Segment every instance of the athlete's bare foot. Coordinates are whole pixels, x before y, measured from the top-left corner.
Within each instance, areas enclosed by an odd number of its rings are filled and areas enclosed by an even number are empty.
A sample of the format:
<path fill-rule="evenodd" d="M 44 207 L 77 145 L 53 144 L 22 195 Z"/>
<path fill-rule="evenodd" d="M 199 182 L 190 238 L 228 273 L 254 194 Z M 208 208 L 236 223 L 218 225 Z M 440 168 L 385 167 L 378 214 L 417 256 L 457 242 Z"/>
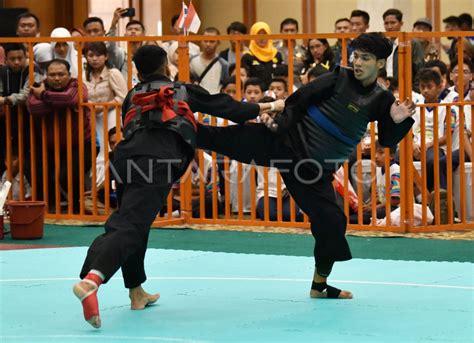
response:
<path fill-rule="evenodd" d="M 327 291 L 319 292 L 317 290 L 311 289 L 310 292 L 310 297 L 313 298 L 328 298 L 328 294 Z M 342 289 L 337 299 L 351 299 L 353 298 L 353 294 L 351 292 L 347 291 L 342 291 Z"/>
<path fill-rule="evenodd" d="M 80 282 L 76 283 L 73 287 L 73 292 L 77 298 L 81 301 L 83 308 L 84 317 L 87 322 L 95 328 L 100 328 L 101 324 L 98 305 L 97 294 L 98 286 L 86 279 L 85 279 Z"/>
<path fill-rule="evenodd" d="M 129 296 L 131 300 L 131 309 L 134 310 L 143 310 L 145 307 L 154 303 L 160 298 L 160 294 L 158 293 L 154 294 L 150 294 L 144 291 L 144 289 L 140 286 L 138 286 L 138 287 L 130 289 L 129 294 Z"/>

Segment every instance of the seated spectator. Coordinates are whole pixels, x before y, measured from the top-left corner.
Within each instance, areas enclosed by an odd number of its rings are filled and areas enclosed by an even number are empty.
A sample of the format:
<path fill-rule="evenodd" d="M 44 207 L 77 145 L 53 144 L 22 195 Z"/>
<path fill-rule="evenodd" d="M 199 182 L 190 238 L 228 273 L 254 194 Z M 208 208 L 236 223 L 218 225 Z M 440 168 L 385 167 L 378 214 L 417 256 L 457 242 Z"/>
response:
<path fill-rule="evenodd" d="M 449 71 L 447 65 L 443 61 L 439 60 L 432 60 L 425 63 L 424 68 L 428 68 L 433 70 L 437 72 L 441 75 L 442 85 L 442 91 L 439 96 L 440 100 L 444 100 L 448 102 L 452 102 L 458 95 L 454 90 L 449 89 Z"/>
<path fill-rule="evenodd" d="M 222 85 L 221 92 L 225 93 L 229 95 L 233 98 L 236 99 L 237 91 L 236 85 L 236 81 L 235 76 L 232 76 L 224 80 Z"/>
<path fill-rule="evenodd" d="M 71 69 L 71 77 L 76 78 L 78 74 L 77 57 L 77 52 L 74 48 L 74 44 L 71 42 L 52 42 L 51 46 L 53 50 L 53 59 L 62 59 L 68 61 Z M 71 37 L 71 35 L 67 29 L 60 27 L 54 29 L 51 33 L 51 38 L 64 38 Z"/>
<path fill-rule="evenodd" d="M 80 189 L 79 175 L 80 169 L 80 160 L 83 161 L 83 172 L 87 173 L 91 167 L 90 112 L 87 107 L 81 107 L 80 104 L 87 102 L 87 88 L 83 84 L 82 95 L 83 93 L 82 103 L 79 98 L 78 81 L 70 76 L 70 67 L 67 61 L 59 59 L 53 59 L 47 67 L 47 78 L 37 87 L 33 87 L 27 101 L 28 108 L 32 116 L 36 118 L 37 140 L 36 145 L 41 147 L 43 138 L 46 142 L 47 153 L 45 170 L 47 174 L 49 199 L 46 199 L 51 209 L 59 213 L 60 209 L 54 206 L 55 202 L 62 199 L 55 199 L 55 173 L 47 171 L 55 166 L 55 150 L 59 149 L 59 174 L 59 182 L 63 193 L 72 192 L 73 202 L 72 207 L 74 212 L 78 214 L 79 206 L 80 192 L 85 191 Z M 44 198 L 43 189 L 43 164 L 42 149 L 37 149 L 36 164 L 39 199 Z M 68 113 L 70 113 L 72 130 L 71 134 L 72 148 L 72 156 L 68 156 L 67 131 L 67 123 Z M 68 189 L 68 160 L 72 160 L 73 189 Z M 84 156 L 79 156 L 80 131 L 84 137 L 83 150 Z M 47 136 L 43 137 L 41 121 L 45 122 Z M 59 130 L 59 142 L 55 138 L 55 122 Z M 79 127 L 79 114 L 83 114 L 83 126 Z"/>
<path fill-rule="evenodd" d="M 426 151 L 425 155 L 427 174 L 427 187 L 430 192 L 434 189 L 434 150 L 435 152 L 434 139 L 435 135 L 434 128 L 434 108 L 430 107 L 425 108 L 425 116 L 424 120 L 425 128 L 425 132 L 421 133 L 421 108 L 417 106 L 415 115 L 413 117 L 415 121 L 412 129 L 414 134 L 413 145 L 414 150 L 413 155 L 414 159 L 421 160 L 421 144 L 424 140 Z M 442 86 L 440 74 L 430 69 L 421 69 L 419 76 L 420 88 L 425 103 L 441 104 L 446 103 L 446 100 L 440 100 L 439 97 L 442 91 Z M 438 130 L 437 134 L 438 140 L 439 157 L 445 156 L 446 150 L 446 138 L 447 130 L 454 132 L 458 110 L 455 106 L 451 107 L 451 112 L 447 113 L 447 106 L 438 106 Z M 460 143 L 453 140 L 451 149 L 456 150 Z"/>
<path fill-rule="evenodd" d="M 266 22 L 257 22 L 251 27 L 250 34 L 253 35 L 261 35 L 261 38 L 256 40 L 251 40 L 249 47 L 249 51 L 243 54 L 241 64 L 248 69 L 250 78 L 258 77 L 263 83 L 264 90 L 267 90 L 275 68 L 280 64 L 282 64 L 282 56 L 274 46 L 272 40 L 267 39 L 265 36 L 272 33 L 269 26 Z"/>
<path fill-rule="evenodd" d="M 302 45 L 298 44 L 295 39 L 291 39 L 293 50 L 293 66 L 294 82 L 298 88 L 299 87 L 302 86 L 298 77 L 301 73 L 304 66 L 304 62 L 306 55 L 305 49 Z M 298 34 L 299 28 L 298 21 L 293 18 L 285 18 L 280 24 L 280 33 L 282 34 L 293 35 Z M 275 42 L 275 46 L 282 56 L 283 64 L 287 66 L 289 65 L 288 50 L 288 39 L 283 39 Z M 272 76 L 278 77 L 283 75 L 274 75 Z M 288 71 L 285 76 L 288 77 Z"/>
<path fill-rule="evenodd" d="M 109 203 L 111 209 L 116 209 L 118 206 L 116 189 L 115 184 L 115 169 L 113 168 L 115 148 L 119 142 L 118 139 L 118 132 L 115 126 L 109 130 L 107 135 L 108 139 L 108 143 L 110 147 L 110 151 L 108 155 L 109 177 Z M 105 202 L 106 195 L 105 186 L 105 177 L 103 182 L 97 186 L 97 190 L 96 207 L 97 214 L 107 214 L 105 210 L 106 209 Z M 93 200 L 92 191 L 87 191 L 89 192 L 85 192 L 85 209 L 86 213 L 94 214 L 94 205 Z"/>
<path fill-rule="evenodd" d="M 241 82 L 242 87 L 243 89 L 243 87 L 250 76 L 249 77 L 250 72 L 247 67 L 241 65 L 239 74 Z M 236 77 L 236 71 L 235 69 L 236 65 L 234 64 L 230 64 L 229 67 L 229 75 L 235 77 Z"/>
<path fill-rule="evenodd" d="M 125 52 L 122 48 L 118 46 L 118 42 L 114 41 L 110 41 L 106 43 L 108 56 L 109 56 L 109 63 L 115 68 L 121 71 L 126 63 L 125 56 Z M 85 32 L 87 36 L 96 37 L 102 37 L 106 36 L 104 24 L 101 18 L 95 17 L 89 17 L 84 21 L 83 26 Z M 127 9 L 121 9 L 119 8 L 115 10 L 113 18 L 110 29 L 108 35 L 112 37 L 116 36 L 116 27 L 121 15 Z"/>
<path fill-rule="evenodd" d="M 21 192 L 20 183 L 21 177 L 19 171 L 20 171 L 19 166 L 19 157 L 18 153 L 16 149 L 12 150 L 11 163 L 11 172 L 12 180 L 10 180 L 12 184 L 11 187 L 12 200 L 18 201 L 18 200 L 31 200 L 31 188 L 27 178 L 24 174 L 23 177 L 24 195 L 23 199 L 21 197 Z M 0 190 L 4 183 L 8 180 L 7 175 L 8 173 L 6 169 L 2 176 L 0 183 Z M 8 170 L 7 160 L 5 157 L 5 166 Z"/>
<path fill-rule="evenodd" d="M 328 70 L 332 70 L 334 67 L 334 56 L 327 39 L 310 39 L 308 42 L 307 52 L 304 67 L 302 71 L 302 75 L 307 74 L 308 70 L 317 66 L 320 65 Z"/>
<path fill-rule="evenodd" d="M 278 221 L 278 201 L 277 178 L 281 178 L 277 168 L 269 167 L 268 168 L 267 182 L 265 182 L 265 174 L 264 167 L 258 166 L 257 168 L 257 182 L 256 195 L 257 205 L 256 207 L 257 217 L 265 221 L 265 210 L 267 210 L 269 214 L 269 221 Z M 283 180 L 281 179 L 281 199 L 282 221 L 291 221 L 291 198 L 289 193 Z M 297 205 L 295 203 L 295 217 L 296 221 L 303 221 L 303 214 Z M 265 96 L 259 102 L 270 102 L 275 101 L 276 98 L 269 96 Z M 265 189 L 267 186 L 268 198 L 268 209 L 265 205 Z M 270 86 L 273 84 L 273 81 Z"/>
<path fill-rule="evenodd" d="M 241 34 L 243 35 L 247 34 L 247 27 L 242 22 L 235 21 L 230 24 L 227 28 L 227 35 L 237 35 Z M 219 56 L 226 60 L 230 64 L 235 64 L 235 59 L 236 41 L 230 41 L 230 47 L 220 52 Z M 242 40 L 240 43 L 240 51 L 241 53 L 247 50 L 247 48 Z"/>
<path fill-rule="evenodd" d="M 284 100 L 288 97 L 288 93 L 287 82 L 282 78 L 273 78 L 269 86 L 268 95 L 275 99 L 280 99 Z"/>
<path fill-rule="evenodd" d="M 375 157 L 376 169 L 376 215 L 377 219 L 382 219 L 387 216 L 386 209 L 386 205 L 387 201 L 390 201 L 390 212 L 396 209 L 400 203 L 400 167 L 394 160 L 396 150 L 396 146 L 389 149 L 389 159 L 390 187 L 389 192 L 390 200 L 388 200 L 386 189 L 386 185 L 385 176 L 386 172 L 385 167 L 386 154 L 385 153 L 386 149 L 377 140 L 376 145 L 376 153 Z M 362 208 L 363 224 L 370 224 L 372 216 L 372 205 L 371 198 Z M 358 222 L 358 214 L 353 212 L 350 216 L 350 223 L 357 224 Z"/>
<path fill-rule="evenodd" d="M 463 109 L 464 115 L 464 123 L 463 128 L 459 128 L 459 118 L 456 125 L 455 135 L 459 135 L 459 139 L 464 140 L 465 161 L 467 162 L 472 161 L 472 147 L 471 143 L 472 135 L 472 114 L 471 105 L 465 105 Z M 471 87 L 471 83 L 474 77 L 474 64 L 465 58 L 462 68 L 462 72 L 464 75 L 463 91 L 458 94 L 465 94 L 464 99 L 466 101 L 474 101 L 474 88 Z M 446 190 L 447 188 L 447 156 L 440 157 L 440 188 Z M 461 70 L 456 59 L 451 65 L 451 77 L 454 83 L 453 89 L 457 89 L 459 75 Z M 453 172 L 459 167 L 460 159 L 460 149 L 455 149 L 452 154 L 452 162 L 451 167 Z"/>
<path fill-rule="evenodd" d="M 309 70 L 307 74 L 307 82 L 311 82 L 315 80 L 322 75 L 326 73 L 330 72 L 328 69 L 323 66 L 319 64 Z"/>
<path fill-rule="evenodd" d="M 220 44 L 220 41 L 212 40 L 206 40 L 201 42 L 201 54 L 190 59 L 190 66 L 191 80 L 198 84 L 208 91 L 211 94 L 215 94 L 220 92 L 221 86 L 224 79 L 228 78 L 229 74 L 228 69 L 229 65 L 227 61 L 217 55 L 217 49 Z M 215 36 L 220 34 L 216 28 L 212 27 L 204 29 L 203 36 Z"/>

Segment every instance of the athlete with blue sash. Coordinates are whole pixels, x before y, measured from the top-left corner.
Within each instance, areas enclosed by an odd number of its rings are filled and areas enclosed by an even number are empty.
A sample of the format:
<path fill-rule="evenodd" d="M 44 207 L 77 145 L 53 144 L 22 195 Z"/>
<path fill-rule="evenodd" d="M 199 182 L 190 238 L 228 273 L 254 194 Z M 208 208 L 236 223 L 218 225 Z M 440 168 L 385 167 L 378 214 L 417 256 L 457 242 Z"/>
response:
<path fill-rule="evenodd" d="M 350 260 L 352 256 L 345 236 L 347 219 L 336 200 L 332 182 L 334 172 L 354 150 L 364 134 L 369 122 L 377 121 L 380 144 L 386 147 L 395 146 L 409 131 L 414 121 L 411 117 L 414 113 L 415 106 L 410 99 L 399 104 L 390 91 L 381 87 L 377 82 L 378 70 L 385 68 L 386 59 L 392 53 L 392 43 L 380 33 L 361 34 L 351 45 L 354 51 L 353 69 L 339 67 L 298 90 L 286 100 L 284 111 L 274 117 L 267 114 L 261 115 L 262 124 L 251 123 L 226 127 L 214 127 L 198 125 L 197 147 L 217 152 L 239 161 L 278 168 L 287 187 L 296 202 L 310 218 L 312 233 L 315 239 L 315 271 L 310 293 L 312 298 L 352 298 L 352 293 L 338 289 L 327 284 L 334 262 Z"/>

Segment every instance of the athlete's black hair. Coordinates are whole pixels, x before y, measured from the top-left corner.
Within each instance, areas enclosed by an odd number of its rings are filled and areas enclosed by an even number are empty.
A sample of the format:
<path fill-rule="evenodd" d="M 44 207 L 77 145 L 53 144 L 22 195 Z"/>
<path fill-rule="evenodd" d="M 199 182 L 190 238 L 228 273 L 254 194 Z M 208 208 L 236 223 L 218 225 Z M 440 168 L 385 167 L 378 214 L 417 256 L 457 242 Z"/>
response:
<path fill-rule="evenodd" d="M 393 46 L 391 41 L 387 38 L 381 33 L 377 32 L 371 33 L 365 33 L 360 35 L 351 43 L 351 47 L 355 50 L 361 50 L 359 51 L 370 53 L 376 56 L 377 59 L 387 59 L 391 55 Z"/>

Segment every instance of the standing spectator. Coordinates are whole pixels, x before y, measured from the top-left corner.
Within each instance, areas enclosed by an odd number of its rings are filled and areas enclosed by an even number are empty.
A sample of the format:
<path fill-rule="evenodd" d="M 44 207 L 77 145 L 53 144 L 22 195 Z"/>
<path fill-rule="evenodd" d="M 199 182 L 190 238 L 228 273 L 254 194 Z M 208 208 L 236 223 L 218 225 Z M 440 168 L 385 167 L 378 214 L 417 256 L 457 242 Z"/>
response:
<path fill-rule="evenodd" d="M 126 82 L 119 70 L 107 64 L 108 57 L 106 47 L 103 42 L 93 42 L 88 44 L 84 50 L 87 59 L 86 72 L 86 84 L 90 103 L 103 103 L 112 102 L 122 104 L 128 91 Z M 105 176 L 104 157 L 109 151 L 109 147 L 107 143 L 107 139 L 104 139 L 104 130 L 108 132 L 111 129 L 116 127 L 117 119 L 117 113 L 114 106 L 108 107 L 107 120 L 106 124 L 104 121 L 104 108 L 101 106 L 96 106 L 95 116 L 96 122 L 95 129 L 96 133 L 96 137 L 99 143 L 100 151 L 97 157 L 97 184 L 102 183 Z"/>
<path fill-rule="evenodd" d="M 52 42 L 51 46 L 53 50 L 53 59 L 62 59 L 68 61 L 70 67 L 71 77 L 76 78 L 78 74 L 77 57 L 77 53 L 72 42 Z M 71 37 L 70 32 L 64 28 L 60 27 L 54 29 L 51 33 L 51 38 L 62 38 Z"/>
<path fill-rule="evenodd" d="M 176 35 L 182 35 L 183 33 L 183 29 L 178 27 L 178 23 L 179 15 L 174 15 L 171 20 L 171 31 Z M 199 55 L 200 51 L 200 50 L 199 46 L 194 43 L 190 42 L 188 42 L 189 55 L 191 57 Z M 177 43 L 176 39 L 171 41 L 165 42 L 163 44 L 163 48 L 167 53 L 173 43 Z"/>
<path fill-rule="evenodd" d="M 125 37 L 141 37 L 145 35 L 145 28 L 142 22 L 138 20 L 132 19 L 126 25 Z M 131 63 L 132 71 L 132 85 L 136 85 L 139 81 L 136 68 L 132 59 Z M 127 51 L 125 51 L 124 64 L 122 71 L 122 74 L 127 80 L 128 76 L 128 56 Z M 147 43 L 146 41 L 136 41 L 132 42 L 131 41 L 132 57 L 138 48 Z"/>
<path fill-rule="evenodd" d="M 230 47 L 220 52 L 219 56 L 226 60 L 230 64 L 235 64 L 235 60 L 236 42 L 234 41 L 230 41 Z M 230 24 L 227 28 L 227 35 L 238 35 L 242 34 L 243 35 L 247 34 L 247 29 L 246 25 L 240 22 L 236 21 Z M 244 43 L 240 41 L 240 48 L 239 46 L 241 52 L 246 51 L 247 49 Z"/>
<path fill-rule="evenodd" d="M 132 19 L 126 25 L 126 27 L 124 36 L 127 37 L 140 37 L 145 35 L 145 28 L 142 22 L 138 20 Z M 144 42 L 140 41 L 131 42 L 132 55 L 135 54 L 136 50 L 142 46 Z"/>
<path fill-rule="evenodd" d="M 351 27 L 351 31 L 355 33 L 365 33 L 368 31 L 369 27 L 370 18 L 369 14 L 365 11 L 361 10 L 353 10 L 351 13 L 350 19 Z"/>
<path fill-rule="evenodd" d="M 220 44 L 220 41 L 212 40 L 206 40 L 201 42 L 201 53 L 197 56 L 193 57 L 190 62 L 190 67 L 191 79 L 204 88 L 211 94 L 216 94 L 220 92 L 221 86 L 224 80 L 229 77 L 228 67 L 229 68 L 228 62 L 217 54 L 217 49 Z M 221 34 L 215 27 L 209 27 L 204 30 L 203 35 L 206 36 L 215 36 Z"/>
<path fill-rule="evenodd" d="M 427 62 L 433 60 L 439 60 L 439 50 L 433 42 L 432 38 L 427 37 L 425 38 L 421 37 L 417 39 L 420 43 L 424 52 L 424 61 Z M 426 17 L 422 17 L 414 22 L 412 32 L 432 32 L 432 23 L 430 19 Z"/>
<path fill-rule="evenodd" d="M 350 19 L 346 18 L 341 18 L 337 20 L 336 19 L 334 31 L 336 33 L 350 33 L 351 31 L 351 23 Z M 336 43 L 332 46 L 331 47 L 332 52 L 335 57 L 335 64 L 337 65 L 342 63 L 342 39 L 338 38 Z M 347 45 L 347 60 L 349 63 L 350 51 L 350 47 L 348 43 Z"/>
<path fill-rule="evenodd" d="M 78 37 L 82 37 L 86 36 L 86 34 L 84 30 L 80 28 L 72 28 L 70 32 L 72 38 Z M 80 43 L 74 42 L 74 47 L 77 52 L 78 49 L 78 44 Z"/>
<path fill-rule="evenodd" d="M 47 67 L 47 78 L 37 87 L 32 87 L 31 93 L 28 98 L 27 103 L 31 115 L 38 119 L 36 124 L 38 142 L 36 142 L 37 146 L 41 146 L 42 133 L 41 128 L 41 120 L 45 120 L 46 124 L 47 157 L 48 169 L 53 169 L 55 158 L 55 146 L 59 145 L 60 158 L 60 186 L 63 194 L 69 191 L 73 191 L 73 209 L 76 214 L 79 210 L 80 185 L 79 180 L 79 131 L 83 132 L 84 140 L 83 153 L 84 173 L 90 169 L 91 163 L 90 118 L 90 113 L 87 107 L 83 107 L 83 127 L 79 127 L 79 109 L 80 103 L 78 91 L 79 86 L 77 80 L 71 77 L 69 63 L 61 59 L 53 59 Z M 73 189 L 68 191 L 68 170 L 67 137 L 67 112 L 71 112 L 72 162 Z M 39 198 L 43 197 L 43 181 L 42 150 L 38 149 L 36 159 L 38 188 Z M 54 173 L 48 172 L 48 179 L 49 199 L 45 199 L 50 204 L 50 209 L 54 209 L 55 199 L 54 185 L 55 185 Z M 55 141 L 54 129 L 56 112 L 59 125 L 59 142 Z M 83 84 L 83 102 L 87 102 L 87 88 Z M 58 214 L 60 209 L 56 208 Z"/>
<path fill-rule="evenodd" d="M 297 43 L 296 39 L 291 39 L 292 44 L 293 48 L 293 68 L 294 80 L 298 87 L 300 84 L 298 75 L 300 75 L 304 65 L 304 61 L 306 54 L 304 47 Z M 286 18 L 281 22 L 280 27 L 280 34 L 296 35 L 299 31 L 298 20 L 291 18 Z M 284 39 L 276 42 L 275 46 L 282 56 L 283 63 L 288 65 L 288 40 Z"/>
<path fill-rule="evenodd" d="M 449 16 L 442 20 L 445 25 L 445 32 L 459 31 L 461 30 L 460 25 L 461 27 L 461 22 L 459 18 L 460 17 L 453 16 Z M 448 55 L 450 62 L 454 60 L 456 58 L 457 52 L 457 44 L 458 38 L 454 37 L 448 37 L 448 39 L 452 41 L 450 45 L 443 44 L 442 46 L 444 50 Z"/>
<path fill-rule="evenodd" d="M 18 37 L 25 37 L 23 38 L 32 37 L 36 37 L 40 36 L 40 22 L 37 16 L 30 12 L 26 12 L 21 14 L 17 17 L 16 33 Z"/>
<path fill-rule="evenodd" d="M 6 139 L 9 139 L 12 147 L 17 147 L 19 143 L 18 128 L 18 107 L 26 102 L 30 90 L 29 83 L 29 70 L 26 49 L 24 45 L 20 43 L 9 43 L 4 45 L 6 57 L 6 64 L 0 67 L 0 161 L 3 161 L 6 155 Z M 23 125 L 22 131 L 24 134 L 24 141 L 25 153 L 29 148 L 29 120 L 28 113 L 24 110 Z M 11 122 L 11 135 L 7 138 L 6 131 L 6 118 L 3 110 L 5 105 L 10 105 Z M 35 72 L 34 78 L 36 82 L 40 82 L 40 75 Z M 0 165 L 0 172 L 3 172 L 3 162 Z"/>
<path fill-rule="evenodd" d="M 272 41 L 265 37 L 267 35 L 272 33 L 268 24 L 264 22 L 257 22 L 251 27 L 250 34 L 253 35 L 261 35 L 261 38 L 255 40 L 251 40 L 249 47 L 249 51 L 242 56 L 242 65 L 250 71 L 249 78 L 258 77 L 263 83 L 264 90 L 266 90 L 272 78 L 273 72 L 277 65 L 282 64 L 282 56 L 274 46 Z"/>
<path fill-rule="evenodd" d="M 113 41 L 106 42 L 108 57 L 109 55 L 109 63 L 115 68 L 122 70 L 126 61 L 125 60 L 125 53 L 123 49 L 118 46 L 117 42 Z M 106 36 L 105 28 L 102 19 L 97 17 L 89 17 L 84 21 L 83 26 L 87 36 L 96 37 L 102 37 Z M 114 16 L 112 21 L 111 28 L 108 35 L 112 37 L 116 35 L 116 26 L 123 10 L 118 9 L 114 12 Z"/>
<path fill-rule="evenodd" d="M 403 15 L 400 10 L 391 8 L 384 12 L 383 17 L 384 25 L 386 32 L 400 32 L 403 25 Z M 398 38 L 392 37 L 393 47 L 392 54 L 388 57 L 386 67 L 388 77 L 393 77 L 398 79 L 398 48 L 400 43 Z M 412 40 L 412 75 L 417 75 L 418 70 L 420 70 L 423 65 L 424 59 L 424 54 L 421 44 L 416 40 Z"/>
<path fill-rule="evenodd" d="M 473 20 L 471 15 L 467 13 L 462 13 L 464 14 L 459 15 L 460 25 L 460 29 L 463 31 L 473 31 Z M 470 36 L 472 37 L 467 37 L 471 44 L 474 44 L 474 36 Z"/>
<path fill-rule="evenodd" d="M 35 63 L 38 65 L 38 69 L 42 79 L 46 78 L 46 68 L 49 63 L 53 58 L 53 50 L 50 43 L 38 43 L 33 47 L 34 59 Z"/>

